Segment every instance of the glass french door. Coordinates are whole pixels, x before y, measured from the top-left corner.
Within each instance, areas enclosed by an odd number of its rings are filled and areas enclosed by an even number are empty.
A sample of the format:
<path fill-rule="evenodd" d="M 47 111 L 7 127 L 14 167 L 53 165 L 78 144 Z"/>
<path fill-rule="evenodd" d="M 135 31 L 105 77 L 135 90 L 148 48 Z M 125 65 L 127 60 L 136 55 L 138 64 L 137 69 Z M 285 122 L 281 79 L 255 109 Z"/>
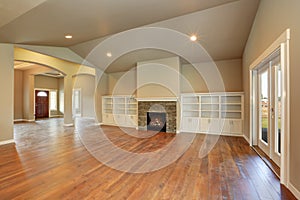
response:
<path fill-rule="evenodd" d="M 258 124 L 258 144 L 259 148 L 263 150 L 279 167 L 280 163 L 281 144 L 280 146 L 281 138 L 281 92 L 282 84 L 280 60 L 280 53 L 276 53 L 269 57 L 262 67 L 258 71 L 258 96 Z"/>

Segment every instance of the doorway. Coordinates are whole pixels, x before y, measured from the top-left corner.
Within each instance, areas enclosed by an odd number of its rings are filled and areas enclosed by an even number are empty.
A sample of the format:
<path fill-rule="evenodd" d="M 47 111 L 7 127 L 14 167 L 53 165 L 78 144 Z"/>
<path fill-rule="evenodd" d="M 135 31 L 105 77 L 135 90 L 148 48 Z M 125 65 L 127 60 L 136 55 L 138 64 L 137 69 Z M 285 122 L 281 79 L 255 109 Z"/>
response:
<path fill-rule="evenodd" d="M 280 167 L 278 170 L 280 174 L 280 182 L 287 187 L 289 180 L 289 157 L 290 121 L 289 117 L 290 109 L 289 103 L 290 99 L 289 78 L 289 49 L 290 31 L 288 28 L 250 65 L 250 131 L 250 145 L 257 148 L 271 161 Z"/>
<path fill-rule="evenodd" d="M 281 108 L 282 110 L 281 101 L 281 90 L 282 86 L 281 79 L 280 51 L 278 49 L 269 56 L 261 66 L 257 68 L 258 80 L 257 89 L 256 89 L 258 93 L 257 98 L 257 106 L 258 104 L 257 113 L 258 117 L 257 130 L 258 134 L 257 135 L 258 146 L 279 168 L 280 166 L 281 152 L 280 148 L 281 136 Z"/>
<path fill-rule="evenodd" d="M 36 119 L 41 118 L 49 118 L 49 91 L 41 90 L 35 90 L 35 117 Z"/>
<path fill-rule="evenodd" d="M 79 88 L 75 89 L 73 89 L 72 101 L 73 103 L 72 107 L 73 109 L 72 108 L 73 112 L 73 117 L 81 117 L 82 112 L 81 111 L 81 89 Z"/>

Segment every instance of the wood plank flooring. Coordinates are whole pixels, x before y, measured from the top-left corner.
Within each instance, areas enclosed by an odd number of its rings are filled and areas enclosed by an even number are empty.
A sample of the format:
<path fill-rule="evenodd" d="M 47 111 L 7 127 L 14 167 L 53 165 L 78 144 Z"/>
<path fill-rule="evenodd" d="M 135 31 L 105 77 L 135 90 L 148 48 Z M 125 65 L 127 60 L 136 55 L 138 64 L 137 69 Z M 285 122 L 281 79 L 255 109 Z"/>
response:
<path fill-rule="evenodd" d="M 252 147 L 261 158 L 266 164 L 273 172 L 278 177 L 280 177 L 280 169 L 278 165 L 273 161 L 264 153 L 262 149 L 261 150 L 258 146 L 254 146 Z"/>
<path fill-rule="evenodd" d="M 63 119 L 50 119 L 38 121 L 34 123 L 21 123 L 15 124 L 15 137 L 16 145 L 11 144 L 0 146 L 0 199 L 123 199 L 189 199 L 255 199 L 296 199 L 285 187 L 281 186 L 279 180 L 260 158 L 249 146 L 243 138 L 220 136 L 217 143 L 207 156 L 201 159 L 199 157 L 199 148 L 203 144 L 205 135 L 197 134 L 191 145 L 180 158 L 166 167 L 153 172 L 143 173 L 127 173 L 110 168 L 96 160 L 85 148 L 75 128 L 63 126 Z M 118 127 L 102 126 L 102 130 L 112 143 L 122 149 L 136 153 L 154 152 L 169 144 L 175 139 L 174 134 L 166 133 L 160 133 L 148 138 L 139 138 L 123 133 Z M 91 124 L 86 134 L 94 135 L 99 127 Z M 131 130 L 133 134 L 147 135 L 147 132 Z M 135 166 L 144 165 L 137 162 Z M 109 157 L 111 152 L 106 152 Z"/>

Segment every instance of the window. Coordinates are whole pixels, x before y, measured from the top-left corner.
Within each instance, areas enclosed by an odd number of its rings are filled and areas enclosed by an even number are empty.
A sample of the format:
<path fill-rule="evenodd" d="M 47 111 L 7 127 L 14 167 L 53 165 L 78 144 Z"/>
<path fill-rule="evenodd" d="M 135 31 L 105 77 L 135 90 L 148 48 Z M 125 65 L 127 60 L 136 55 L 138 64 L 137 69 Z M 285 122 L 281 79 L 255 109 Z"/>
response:
<path fill-rule="evenodd" d="M 57 110 L 57 91 L 50 91 L 50 110 Z"/>
<path fill-rule="evenodd" d="M 45 91 L 41 91 L 39 92 L 38 92 L 37 96 L 40 97 L 47 97 L 47 93 Z"/>
<path fill-rule="evenodd" d="M 73 115 L 76 116 L 81 116 L 81 89 L 74 89 L 73 92 Z"/>

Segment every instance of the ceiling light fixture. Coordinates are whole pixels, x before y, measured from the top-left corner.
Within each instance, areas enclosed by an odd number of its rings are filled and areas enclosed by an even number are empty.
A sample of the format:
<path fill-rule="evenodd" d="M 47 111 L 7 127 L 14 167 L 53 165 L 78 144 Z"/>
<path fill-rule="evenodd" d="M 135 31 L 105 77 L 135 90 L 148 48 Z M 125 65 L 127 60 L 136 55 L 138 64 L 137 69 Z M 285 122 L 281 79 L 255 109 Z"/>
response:
<path fill-rule="evenodd" d="M 112 57 L 112 53 L 111 52 L 107 52 L 106 55 L 108 57 Z"/>
<path fill-rule="evenodd" d="M 197 36 L 196 35 L 192 35 L 191 37 L 190 35 L 190 40 L 192 41 L 196 41 L 197 40 Z"/>
<path fill-rule="evenodd" d="M 73 36 L 69 34 L 67 35 L 65 35 L 66 40 L 67 39 L 71 39 Z"/>

